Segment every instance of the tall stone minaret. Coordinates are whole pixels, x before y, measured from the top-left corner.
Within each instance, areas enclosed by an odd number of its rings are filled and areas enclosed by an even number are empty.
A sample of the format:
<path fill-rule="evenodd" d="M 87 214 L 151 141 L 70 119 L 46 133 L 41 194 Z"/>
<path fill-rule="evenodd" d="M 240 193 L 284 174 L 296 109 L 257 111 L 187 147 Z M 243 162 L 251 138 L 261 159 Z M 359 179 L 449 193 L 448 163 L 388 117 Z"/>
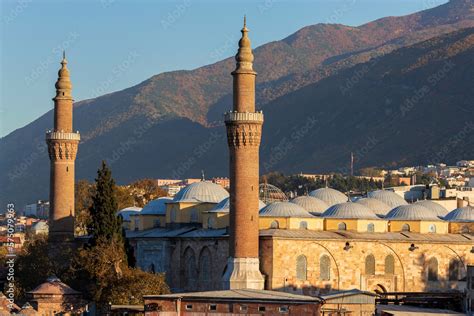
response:
<path fill-rule="evenodd" d="M 233 110 L 225 114 L 225 120 L 230 157 L 230 230 L 229 255 L 226 272 L 223 277 L 223 289 L 239 289 L 243 288 L 264 289 L 264 279 L 259 269 L 259 150 L 263 120 L 263 113 L 255 111 L 255 85 L 256 73 L 253 69 L 253 56 L 245 19 L 236 59 L 236 69 L 232 72 L 233 80 Z"/>
<path fill-rule="evenodd" d="M 53 99 L 54 103 L 54 130 L 46 132 L 46 137 L 51 165 L 50 166 L 50 204 L 49 227 L 49 237 L 51 241 L 71 241 L 74 237 L 74 203 L 75 169 L 75 159 L 81 134 L 73 132 L 73 99 L 71 94 L 72 86 L 65 56 L 63 53 L 63 58 L 61 62 L 61 68 L 58 73 L 58 79 L 55 85 L 56 89 L 56 95 Z"/>

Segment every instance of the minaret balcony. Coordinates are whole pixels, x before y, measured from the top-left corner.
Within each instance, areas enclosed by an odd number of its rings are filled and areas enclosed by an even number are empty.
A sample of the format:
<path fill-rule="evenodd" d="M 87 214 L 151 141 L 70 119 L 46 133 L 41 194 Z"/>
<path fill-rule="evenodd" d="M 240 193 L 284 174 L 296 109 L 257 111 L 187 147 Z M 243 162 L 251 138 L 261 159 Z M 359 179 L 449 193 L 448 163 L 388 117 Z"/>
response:
<path fill-rule="evenodd" d="M 252 112 L 243 112 L 229 111 L 224 114 L 224 118 L 225 122 L 248 122 L 263 123 L 264 119 L 263 113 L 262 111 Z"/>
<path fill-rule="evenodd" d="M 78 132 L 72 132 L 72 133 L 57 131 L 48 131 L 46 134 L 46 140 L 65 140 L 80 141 L 80 133 Z"/>

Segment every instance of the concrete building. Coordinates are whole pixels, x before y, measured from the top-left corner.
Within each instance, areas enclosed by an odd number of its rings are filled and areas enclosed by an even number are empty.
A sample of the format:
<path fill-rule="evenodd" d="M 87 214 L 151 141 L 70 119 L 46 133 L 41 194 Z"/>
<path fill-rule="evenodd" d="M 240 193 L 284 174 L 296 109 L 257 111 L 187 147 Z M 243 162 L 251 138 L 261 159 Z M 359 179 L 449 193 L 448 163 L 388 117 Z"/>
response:
<path fill-rule="evenodd" d="M 72 86 L 65 56 L 63 55 L 56 85 L 56 96 L 53 98 L 54 102 L 54 128 L 46 133 L 46 142 L 48 146 L 49 157 L 51 162 L 50 169 L 50 198 L 49 237 L 51 241 L 74 240 L 74 207 L 75 161 L 81 134 L 73 131 L 73 109 Z"/>
<path fill-rule="evenodd" d="M 313 316 L 320 315 L 321 299 L 317 298 L 274 291 L 247 289 L 238 289 L 236 290 L 213 291 L 189 293 L 162 295 L 155 296 L 151 295 L 145 296 L 145 313 L 150 316 L 169 315 L 206 315 L 210 314 L 225 315 L 279 315 L 283 314 L 288 315 L 304 315 Z"/>

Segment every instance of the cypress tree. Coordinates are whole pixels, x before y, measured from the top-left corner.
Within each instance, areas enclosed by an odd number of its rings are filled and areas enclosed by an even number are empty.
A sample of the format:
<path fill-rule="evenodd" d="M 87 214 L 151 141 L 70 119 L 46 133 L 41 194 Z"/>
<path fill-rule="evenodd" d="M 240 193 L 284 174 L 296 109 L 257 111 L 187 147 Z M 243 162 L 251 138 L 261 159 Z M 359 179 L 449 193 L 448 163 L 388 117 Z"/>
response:
<path fill-rule="evenodd" d="M 91 222 L 88 230 L 90 235 L 92 235 L 92 244 L 94 245 L 99 238 L 104 238 L 108 240 L 111 240 L 115 238 L 118 240 L 122 240 L 121 229 L 121 220 L 116 215 L 118 207 L 117 201 L 115 195 L 115 183 L 112 177 L 111 171 L 103 160 L 101 167 L 98 171 L 98 175 L 96 179 L 96 192 L 92 199 L 92 205 L 90 208 Z"/>

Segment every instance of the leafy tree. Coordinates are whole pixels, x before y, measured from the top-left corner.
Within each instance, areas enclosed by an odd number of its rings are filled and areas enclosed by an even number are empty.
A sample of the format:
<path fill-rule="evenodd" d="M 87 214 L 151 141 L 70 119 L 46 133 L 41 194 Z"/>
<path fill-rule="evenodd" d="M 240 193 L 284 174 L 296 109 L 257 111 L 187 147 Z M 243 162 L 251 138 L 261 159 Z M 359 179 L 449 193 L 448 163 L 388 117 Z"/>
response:
<path fill-rule="evenodd" d="M 55 275 L 67 283 L 70 279 L 70 272 L 69 268 L 74 254 L 72 248 L 65 246 L 54 249 L 54 256 L 50 253 L 52 251 L 48 245 L 47 235 L 41 234 L 33 237 L 26 242 L 17 257 L 15 263 L 15 280 L 16 298 L 21 301 L 25 293 L 33 289 L 37 286 L 45 281 L 49 276 Z"/>
<path fill-rule="evenodd" d="M 96 192 L 92 199 L 92 205 L 89 210 L 91 215 L 91 222 L 88 228 L 89 234 L 92 234 L 92 245 L 101 237 L 109 240 L 115 238 L 121 239 L 121 220 L 116 215 L 118 208 L 115 192 L 115 183 L 112 177 L 111 171 L 103 160 L 101 168 L 98 171 L 98 175 L 96 179 Z"/>
<path fill-rule="evenodd" d="M 75 190 L 75 230 L 77 235 L 83 235 L 87 234 L 87 229 L 91 224 L 91 216 L 89 210 L 93 204 L 92 198 L 95 193 L 95 186 L 91 183 L 86 180 L 80 180 L 76 183 Z"/>
<path fill-rule="evenodd" d="M 83 293 L 87 293 L 89 299 L 96 301 L 100 306 L 104 307 L 109 302 L 116 304 L 134 304 L 143 303 L 142 299 L 142 295 L 149 294 L 159 294 L 168 293 L 169 289 L 165 282 L 164 275 L 144 272 L 138 269 L 129 268 L 126 262 L 126 257 L 124 249 L 123 242 L 117 238 L 107 239 L 103 236 L 97 239 L 95 246 L 80 249 L 74 261 L 72 270 L 76 281 L 75 285 L 77 289 L 81 289 Z"/>

